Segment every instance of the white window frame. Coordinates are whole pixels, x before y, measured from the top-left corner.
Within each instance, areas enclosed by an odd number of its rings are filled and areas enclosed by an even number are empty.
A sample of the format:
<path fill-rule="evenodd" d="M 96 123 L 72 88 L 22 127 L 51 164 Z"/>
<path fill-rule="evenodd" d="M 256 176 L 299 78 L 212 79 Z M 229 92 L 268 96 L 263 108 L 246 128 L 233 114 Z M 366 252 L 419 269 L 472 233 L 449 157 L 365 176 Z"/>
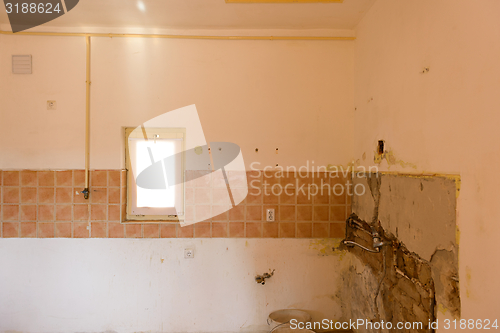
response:
<path fill-rule="evenodd" d="M 155 223 L 164 222 L 168 222 L 172 223 L 184 221 L 185 199 L 184 181 L 185 179 L 185 155 L 186 129 L 182 128 L 148 128 L 142 127 L 140 132 L 134 128 L 125 128 L 125 134 L 127 181 L 126 220 L 122 222 L 135 222 L 139 221 L 144 222 L 150 221 Z M 147 138 L 152 141 L 166 139 L 181 139 L 180 158 L 180 169 L 177 175 L 182 180 L 176 187 L 176 198 L 181 201 L 176 201 L 176 206 L 180 208 L 180 214 L 170 214 L 173 210 L 175 213 L 175 208 L 136 208 L 137 200 L 136 192 L 137 187 L 134 175 L 132 169 L 131 151 L 129 145 L 129 140 L 134 138 L 141 139 Z M 138 210 L 142 211 L 140 214 L 133 212 Z"/>

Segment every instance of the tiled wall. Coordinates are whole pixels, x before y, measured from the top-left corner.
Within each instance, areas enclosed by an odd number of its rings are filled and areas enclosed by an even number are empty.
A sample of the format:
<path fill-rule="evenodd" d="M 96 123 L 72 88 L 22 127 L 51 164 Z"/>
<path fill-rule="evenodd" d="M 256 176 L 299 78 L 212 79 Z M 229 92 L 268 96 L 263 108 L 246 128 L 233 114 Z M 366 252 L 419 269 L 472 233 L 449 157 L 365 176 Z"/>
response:
<path fill-rule="evenodd" d="M 186 186 L 186 219 L 206 215 L 202 222 L 183 227 L 174 223 L 132 223 L 124 221 L 126 193 L 126 172 L 121 170 L 91 170 L 90 183 L 90 200 L 85 200 L 80 192 L 84 189 L 85 174 L 83 170 L 43 171 L 22 170 L 18 171 L 0 171 L 0 204 L 1 237 L 12 237 L 125 238 L 162 238 L 225 237 L 303 238 L 344 237 L 345 219 L 350 213 L 350 198 L 345 190 L 340 196 L 327 189 L 326 184 L 332 187 L 336 184 L 344 185 L 346 181 L 342 176 L 335 176 L 291 173 L 282 175 L 253 171 L 246 174 L 227 174 L 232 182 L 249 182 L 249 192 L 245 199 L 235 207 L 223 212 L 225 203 L 221 201 L 219 193 L 224 190 L 225 184 L 216 173 L 199 181 L 188 182 Z M 266 208 L 275 208 L 276 222 L 266 222 L 264 216 Z M 314 190 L 308 195 L 308 186 L 313 186 L 323 184 L 324 192 L 314 195 Z M 284 191 L 277 195 L 286 185 L 289 196 Z"/>

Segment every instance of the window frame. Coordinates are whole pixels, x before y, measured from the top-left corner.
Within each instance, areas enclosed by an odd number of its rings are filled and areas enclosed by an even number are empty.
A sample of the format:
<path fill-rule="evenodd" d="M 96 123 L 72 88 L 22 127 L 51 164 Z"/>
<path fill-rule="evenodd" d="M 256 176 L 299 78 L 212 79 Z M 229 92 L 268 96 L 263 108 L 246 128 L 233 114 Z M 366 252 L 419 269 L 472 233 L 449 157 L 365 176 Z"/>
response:
<path fill-rule="evenodd" d="M 127 186 L 125 219 L 123 222 L 134 222 L 171 223 L 178 223 L 184 221 L 185 211 L 185 158 L 186 128 L 172 128 L 146 127 L 140 126 L 141 131 L 139 135 L 136 130 L 140 127 L 133 128 L 129 127 L 125 127 L 125 159 L 127 175 L 126 180 Z M 149 215 L 133 214 L 132 212 L 133 192 L 132 187 L 136 186 L 133 172 L 132 171 L 129 147 L 129 139 L 131 135 L 137 138 L 144 138 L 145 136 L 150 140 L 155 140 L 154 135 L 160 135 L 160 139 L 181 139 L 180 159 L 181 168 L 180 172 L 181 182 L 178 186 L 181 186 L 182 214 L 178 215 L 165 214 L 161 215 Z"/>

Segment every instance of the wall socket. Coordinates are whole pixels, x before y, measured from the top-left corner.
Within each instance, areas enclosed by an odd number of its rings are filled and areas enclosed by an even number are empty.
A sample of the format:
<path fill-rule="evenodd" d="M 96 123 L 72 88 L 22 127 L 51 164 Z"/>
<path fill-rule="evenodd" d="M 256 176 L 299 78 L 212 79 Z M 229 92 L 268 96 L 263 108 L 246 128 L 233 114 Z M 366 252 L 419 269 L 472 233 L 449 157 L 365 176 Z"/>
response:
<path fill-rule="evenodd" d="M 275 221 L 275 209 L 266 209 L 266 221 L 271 222 Z"/>
<path fill-rule="evenodd" d="M 185 259 L 189 259 L 194 258 L 194 250 L 189 248 L 185 248 L 187 249 L 184 249 L 184 257 Z"/>

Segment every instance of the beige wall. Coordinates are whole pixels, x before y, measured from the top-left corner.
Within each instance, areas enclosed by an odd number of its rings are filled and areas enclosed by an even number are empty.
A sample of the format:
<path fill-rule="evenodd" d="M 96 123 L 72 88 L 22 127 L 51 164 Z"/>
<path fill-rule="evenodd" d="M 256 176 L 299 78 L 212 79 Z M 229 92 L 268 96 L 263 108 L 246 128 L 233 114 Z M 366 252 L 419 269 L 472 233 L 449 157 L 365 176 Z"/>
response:
<path fill-rule="evenodd" d="M 387 148 L 393 151 L 397 160 L 412 163 L 416 167 L 388 166 L 387 161 L 382 161 L 382 170 L 401 170 L 407 172 L 456 173 L 461 175 L 462 181 L 458 205 L 458 223 L 460 230 L 460 282 L 462 305 L 462 319 L 497 319 L 500 309 L 498 281 L 500 256 L 497 246 L 500 234 L 497 185 L 500 180 L 496 167 L 500 161 L 498 150 L 499 135 L 500 75 L 500 23 L 498 19 L 500 4 L 496 1 L 463 1 L 449 0 L 412 2 L 393 0 L 378 0 L 358 26 L 355 57 L 355 155 L 362 164 L 371 165 L 377 140 L 385 139 Z M 426 66 L 430 72 L 421 73 Z"/>
<path fill-rule="evenodd" d="M 231 141 L 241 146 L 247 166 L 254 161 L 261 162 L 261 168 L 267 165 L 306 165 L 307 160 L 317 165 L 346 163 L 350 159 L 353 92 L 353 41 L 222 41 L 109 38 L 92 38 L 91 169 L 115 169 L 124 167 L 123 126 L 135 127 L 156 116 L 187 105 L 196 104 L 207 141 Z M 5 157 L 0 160 L 0 168 L 82 168 L 84 153 L 85 69 L 85 43 L 83 37 L 39 37 L 2 35 L 0 41 L 1 76 L 2 122 L 0 126 L 0 149 Z M 10 68 L 11 54 L 33 54 L 33 75 L 12 75 Z M 50 99 L 58 100 L 57 111 L 47 111 L 45 103 Z M 278 146 L 280 154 L 274 153 Z"/>

